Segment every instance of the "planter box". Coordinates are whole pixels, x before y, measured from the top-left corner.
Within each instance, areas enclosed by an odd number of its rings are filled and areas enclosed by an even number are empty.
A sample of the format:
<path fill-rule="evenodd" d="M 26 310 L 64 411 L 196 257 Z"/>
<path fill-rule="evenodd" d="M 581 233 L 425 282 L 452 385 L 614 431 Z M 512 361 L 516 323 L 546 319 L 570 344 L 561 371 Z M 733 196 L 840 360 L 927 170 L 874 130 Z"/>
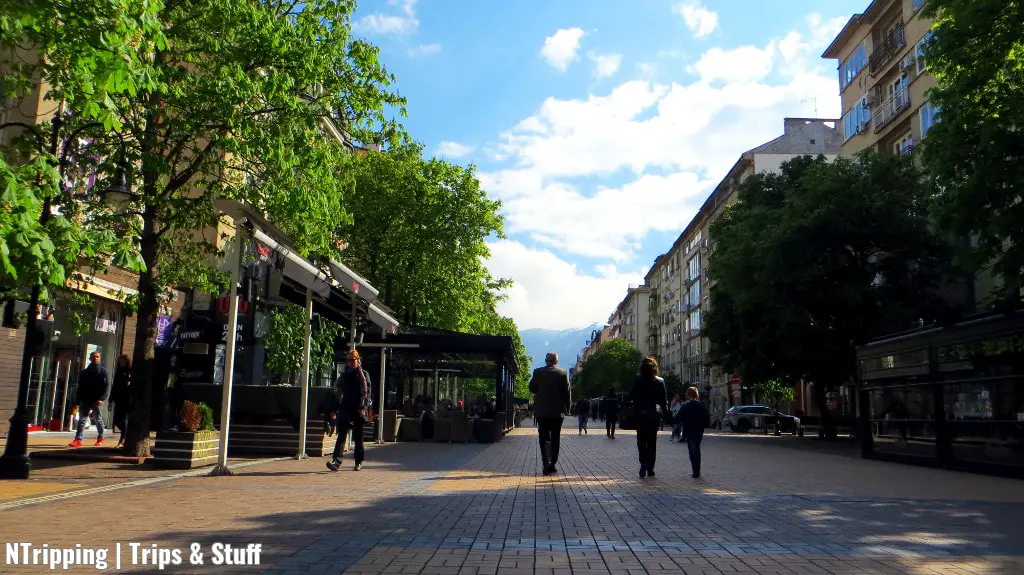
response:
<path fill-rule="evenodd" d="M 152 449 L 154 465 L 159 468 L 170 469 L 189 469 L 214 465 L 217 461 L 219 449 L 219 431 L 175 432 L 159 431 L 156 436 L 156 442 Z"/>

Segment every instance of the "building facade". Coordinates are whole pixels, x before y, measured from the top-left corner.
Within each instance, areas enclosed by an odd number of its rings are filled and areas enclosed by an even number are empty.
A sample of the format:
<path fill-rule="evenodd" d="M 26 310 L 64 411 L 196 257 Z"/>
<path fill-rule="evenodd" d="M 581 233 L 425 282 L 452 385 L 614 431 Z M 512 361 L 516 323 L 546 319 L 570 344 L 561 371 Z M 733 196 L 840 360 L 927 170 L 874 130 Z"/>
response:
<path fill-rule="evenodd" d="M 785 118 L 783 135 L 742 154 L 668 251 L 657 258 L 644 279 L 650 287 L 648 340 L 665 373 L 677 375 L 685 385 L 697 387 L 702 393 L 714 417 L 721 418 L 729 407 L 753 398 L 744 395 L 742 383 L 734 374 L 723 373 L 707 364 L 708 341 L 701 334 L 703 318 L 709 307 L 709 295 L 713 285 L 707 274 L 707 264 L 714 245 L 709 226 L 737 199 L 737 188 L 743 180 L 755 173 L 777 172 L 784 162 L 802 155 L 823 155 L 831 160 L 839 155 L 841 140 L 836 121 L 827 119 Z"/>
<path fill-rule="evenodd" d="M 935 85 L 935 80 L 928 72 L 922 46 L 927 41 L 933 22 L 919 14 L 925 0 L 875 0 L 870 3 L 863 13 L 854 15 L 823 54 L 822 58 L 838 60 L 839 85 L 843 114 L 841 125 L 843 155 L 852 155 L 868 148 L 895 154 L 911 154 L 916 143 L 921 141 L 935 122 L 939 111 L 928 100 L 928 90 Z"/>
<path fill-rule="evenodd" d="M 610 332 L 610 339 L 624 339 L 638 350 L 645 357 L 652 354 L 650 342 L 648 335 L 650 286 L 646 285 L 630 286 L 625 297 L 619 304 L 609 320 Z"/>

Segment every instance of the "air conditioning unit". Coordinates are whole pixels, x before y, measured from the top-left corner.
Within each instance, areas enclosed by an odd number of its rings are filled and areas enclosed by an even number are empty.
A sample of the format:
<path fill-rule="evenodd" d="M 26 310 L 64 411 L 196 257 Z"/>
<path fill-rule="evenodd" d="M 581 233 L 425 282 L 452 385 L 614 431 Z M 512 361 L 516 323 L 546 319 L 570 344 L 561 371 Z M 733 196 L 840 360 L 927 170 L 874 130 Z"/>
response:
<path fill-rule="evenodd" d="M 875 103 L 875 94 L 867 94 L 863 99 L 863 105 L 868 108 L 872 107 Z"/>
<path fill-rule="evenodd" d="M 858 134 L 865 133 L 867 130 L 867 126 L 868 122 L 864 121 L 857 123 L 857 127 L 856 132 Z"/>

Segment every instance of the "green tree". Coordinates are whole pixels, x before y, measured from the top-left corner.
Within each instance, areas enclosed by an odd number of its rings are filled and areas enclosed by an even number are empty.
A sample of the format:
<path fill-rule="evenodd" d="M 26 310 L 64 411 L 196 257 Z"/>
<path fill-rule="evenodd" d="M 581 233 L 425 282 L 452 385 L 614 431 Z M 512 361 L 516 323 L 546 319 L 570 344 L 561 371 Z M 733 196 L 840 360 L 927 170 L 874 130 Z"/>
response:
<path fill-rule="evenodd" d="M 923 13 L 935 19 L 933 34 L 925 49 L 925 60 L 929 71 L 939 82 L 929 95 L 931 105 L 941 109 L 941 121 L 930 129 L 924 142 L 923 162 L 939 187 L 937 212 L 942 226 L 960 236 L 977 238 L 961 253 L 963 261 L 973 270 L 989 266 L 1002 281 L 1001 298 L 1014 307 L 1019 306 L 1024 279 L 1024 149 L 1021 145 L 1021 132 L 1024 128 L 1024 13 L 1024 2 L 1003 0 L 928 0 Z"/>
<path fill-rule="evenodd" d="M 759 382 L 753 386 L 754 392 L 759 400 L 772 407 L 778 409 L 780 404 L 791 402 L 795 399 L 795 393 L 792 386 L 780 380 L 774 379 Z"/>
<path fill-rule="evenodd" d="M 582 363 L 579 372 L 575 375 L 573 385 L 573 399 L 601 397 L 605 395 L 612 386 L 617 390 L 628 392 L 632 387 L 633 382 L 639 372 L 639 366 L 643 356 L 637 349 L 623 339 L 611 339 L 600 344 L 594 354 Z"/>
<path fill-rule="evenodd" d="M 378 63 L 378 49 L 350 35 L 350 18 L 355 4 L 347 0 L 314 0 L 307 2 L 201 0 L 192 2 L 136 2 L 153 8 L 146 21 L 153 25 L 130 38 L 99 30 L 93 44 L 104 45 L 109 36 L 129 47 L 129 58 L 141 64 L 134 76 L 112 73 L 106 79 L 108 87 L 130 86 L 122 92 L 108 91 L 100 105 L 86 97 L 96 91 L 96 85 L 70 81 L 67 58 L 48 56 L 70 54 L 77 48 L 57 24 L 36 39 L 45 52 L 32 71 L 54 79 L 54 93 L 62 97 L 73 117 L 100 116 L 126 143 L 125 161 L 133 167 L 133 185 L 139 199 L 113 217 L 98 213 L 125 236 L 135 237 L 144 268 L 139 277 L 139 301 L 133 381 L 150 381 L 160 297 L 166 286 L 220 293 L 227 278 L 215 268 L 220 238 L 197 231 L 216 227 L 214 200 L 225 197 L 248 201 L 291 235 L 301 254 L 325 256 L 335 250 L 334 226 L 350 218 L 344 209 L 345 193 L 353 182 L 344 173 L 346 149 L 338 138 L 389 143 L 400 133 L 386 110 L 404 105 L 404 100 L 388 90 L 394 78 Z M 147 453 L 151 385 L 137 385 L 126 452 Z M 54 3 L 30 2 L 35 18 L 64 23 L 70 2 L 56 4 L 58 12 L 44 9 Z M 106 159 L 119 156 L 114 136 L 95 143 L 93 153 Z M 85 206 L 98 205 L 85 195 Z"/>
<path fill-rule="evenodd" d="M 940 307 L 936 291 L 946 251 L 929 226 L 927 196 L 920 173 L 907 159 L 869 153 L 855 159 L 796 158 L 784 164 L 780 174 L 756 174 L 741 183 L 738 201 L 710 229 L 716 245 L 710 259 L 709 276 L 716 282 L 711 294 L 711 310 L 705 317 L 704 334 L 710 341 L 710 360 L 727 372 L 737 371 L 746 381 L 812 380 L 827 436 L 835 435 L 834 419 L 827 406 L 826 389 L 849 382 L 855 374 L 855 346 L 875 336 L 915 326 Z"/>
<path fill-rule="evenodd" d="M 305 333 L 305 309 L 298 306 L 287 306 L 272 310 L 269 317 L 269 327 L 265 339 L 267 368 L 272 372 L 288 375 L 293 383 L 301 374 L 301 366 Z M 328 372 L 333 369 L 335 353 L 334 345 L 342 330 L 340 326 L 329 320 L 320 317 L 314 324 L 310 344 L 310 371 L 311 379 L 318 373 Z"/>
<path fill-rule="evenodd" d="M 508 281 L 493 281 L 481 260 L 489 254 L 486 241 L 490 237 L 502 237 L 503 225 L 499 202 L 490 199 L 481 188 L 473 167 L 463 167 L 437 159 L 423 160 L 421 146 L 409 144 L 383 153 L 370 152 L 353 158 L 349 170 L 356 183 L 347 205 L 353 218 L 338 228 L 338 234 L 346 243 L 345 260 L 375 285 L 392 285 L 391 307 L 400 313 L 416 310 L 419 325 L 450 330 L 468 330 L 474 320 L 495 304 L 491 295 L 508 286 Z"/>

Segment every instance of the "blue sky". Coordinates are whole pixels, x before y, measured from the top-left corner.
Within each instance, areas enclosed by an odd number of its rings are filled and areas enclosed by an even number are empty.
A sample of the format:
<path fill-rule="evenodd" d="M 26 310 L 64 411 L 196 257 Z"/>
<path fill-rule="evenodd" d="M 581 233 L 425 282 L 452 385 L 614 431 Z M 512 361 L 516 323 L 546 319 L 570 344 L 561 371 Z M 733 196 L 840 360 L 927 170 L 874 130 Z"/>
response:
<path fill-rule="evenodd" d="M 398 89 L 409 101 L 406 127 L 431 153 L 478 166 L 481 181 L 491 195 L 503 201 L 508 239 L 492 242 L 488 264 L 493 274 L 516 282 L 501 310 L 524 327 L 571 328 L 606 320 L 630 284 L 639 284 L 656 256 L 666 250 L 740 153 L 782 134 L 783 117 L 836 117 L 840 114 L 836 62 L 821 60 L 820 54 L 851 15 L 866 8 L 867 0 L 787 0 L 781 3 L 746 0 L 638 0 L 628 3 L 610 0 L 515 1 L 479 0 L 362 0 L 355 17 L 354 30 L 381 48 L 381 60 L 398 78 Z"/>

